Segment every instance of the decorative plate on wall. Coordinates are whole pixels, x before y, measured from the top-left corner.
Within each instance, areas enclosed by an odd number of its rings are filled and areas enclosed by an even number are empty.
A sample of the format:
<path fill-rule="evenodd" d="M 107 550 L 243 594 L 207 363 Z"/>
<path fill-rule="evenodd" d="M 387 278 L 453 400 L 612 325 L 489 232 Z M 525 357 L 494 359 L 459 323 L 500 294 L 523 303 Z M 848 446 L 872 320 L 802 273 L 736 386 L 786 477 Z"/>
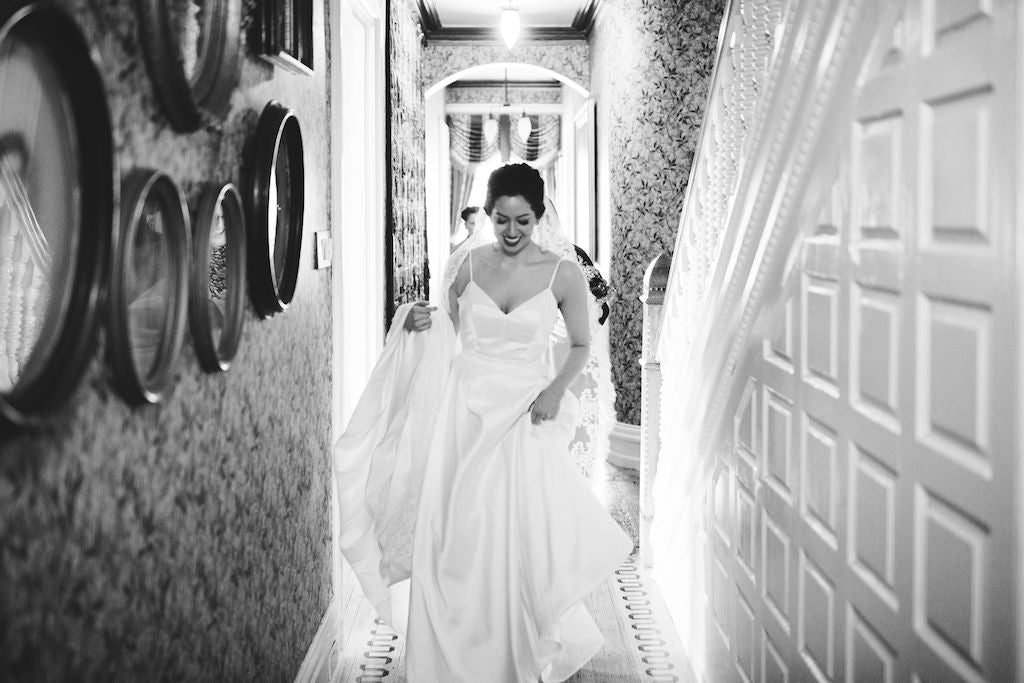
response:
<path fill-rule="evenodd" d="M 179 132 L 194 131 L 201 125 L 203 110 L 219 117 L 226 113 L 232 93 L 238 82 L 240 65 L 241 0 L 136 0 L 139 14 L 139 39 L 155 92 L 170 123 Z"/>
<path fill-rule="evenodd" d="M 173 369 L 182 347 L 187 315 L 189 263 L 191 255 L 188 212 L 185 200 L 175 183 L 162 172 L 140 169 L 131 173 L 124 182 L 122 193 L 121 230 L 114 258 L 110 297 L 108 348 L 115 384 L 124 398 L 134 404 L 158 402 L 173 380 Z"/>
<path fill-rule="evenodd" d="M 0 6 L 0 419 L 19 425 L 30 424 L 62 404 L 78 385 L 93 353 L 104 291 L 103 278 L 108 269 L 112 236 L 115 175 L 111 124 L 103 82 L 90 56 L 90 48 L 73 18 L 57 6 L 16 1 Z"/>
<path fill-rule="evenodd" d="M 298 120 L 293 111 L 272 100 L 263 109 L 252 144 L 250 160 L 245 171 L 245 202 L 249 252 L 247 267 L 250 295 L 257 313 L 266 318 L 285 310 L 294 295 L 298 275 L 302 235 L 304 203 L 304 162 L 302 138 Z"/>
<path fill-rule="evenodd" d="M 194 222 L 192 268 L 189 302 L 190 327 L 201 366 L 208 372 L 226 371 L 237 350 L 243 324 L 246 256 L 245 226 L 240 196 L 234 186 L 229 183 L 222 186 L 208 185 L 202 193 Z"/>

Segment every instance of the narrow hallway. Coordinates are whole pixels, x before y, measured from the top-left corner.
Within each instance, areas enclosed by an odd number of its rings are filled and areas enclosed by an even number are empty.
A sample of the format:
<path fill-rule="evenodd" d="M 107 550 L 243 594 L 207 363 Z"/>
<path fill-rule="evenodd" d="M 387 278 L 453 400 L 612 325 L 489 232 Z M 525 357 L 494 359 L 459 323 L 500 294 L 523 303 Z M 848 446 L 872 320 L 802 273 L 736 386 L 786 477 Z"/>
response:
<path fill-rule="evenodd" d="M 609 512 L 634 541 L 635 551 L 605 583 L 588 597 L 587 606 L 605 637 L 605 645 L 586 667 L 568 680 L 572 683 L 629 683 L 689 681 L 681 644 L 670 617 L 649 574 L 640 564 L 637 550 L 639 535 L 639 473 L 635 470 L 617 467 L 604 461 L 595 465 L 591 478 L 593 492 Z M 344 609 L 341 657 L 341 683 L 373 683 L 384 682 L 405 683 L 404 640 L 379 619 L 360 591 L 358 583 L 346 565 L 342 583 Z"/>

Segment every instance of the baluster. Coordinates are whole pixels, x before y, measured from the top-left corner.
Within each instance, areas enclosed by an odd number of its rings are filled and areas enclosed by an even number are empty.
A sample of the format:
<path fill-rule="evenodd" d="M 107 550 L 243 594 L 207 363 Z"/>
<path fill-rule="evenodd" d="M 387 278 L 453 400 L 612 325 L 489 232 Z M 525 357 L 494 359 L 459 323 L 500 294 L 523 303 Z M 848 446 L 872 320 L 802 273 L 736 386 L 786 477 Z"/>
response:
<path fill-rule="evenodd" d="M 660 406 L 662 377 L 657 352 L 663 313 L 663 308 L 671 260 L 665 253 L 661 253 L 651 262 L 646 270 L 643 282 L 643 294 L 640 298 L 643 305 L 642 351 L 640 362 L 642 369 L 640 500 L 640 552 L 643 565 L 649 568 L 653 563 L 653 554 L 650 542 L 650 530 L 654 514 L 653 485 L 660 449 Z"/>

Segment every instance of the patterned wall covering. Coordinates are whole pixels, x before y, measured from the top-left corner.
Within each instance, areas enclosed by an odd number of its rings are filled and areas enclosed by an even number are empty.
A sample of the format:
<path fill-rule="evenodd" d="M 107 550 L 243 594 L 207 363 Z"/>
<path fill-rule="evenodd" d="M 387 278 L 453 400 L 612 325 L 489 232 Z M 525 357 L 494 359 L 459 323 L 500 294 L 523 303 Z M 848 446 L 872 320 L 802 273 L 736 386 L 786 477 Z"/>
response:
<path fill-rule="evenodd" d="M 561 83 L 550 86 L 531 86 L 527 87 L 519 86 L 510 83 L 508 89 L 509 102 L 514 105 L 523 104 L 560 104 L 562 100 L 562 87 Z M 503 103 L 505 98 L 505 91 L 503 87 L 454 87 L 448 86 L 446 90 L 446 103 Z"/>
<path fill-rule="evenodd" d="M 461 42 L 457 43 L 437 42 L 429 43 L 424 51 L 422 81 L 424 87 L 429 88 L 446 77 L 474 66 L 495 63 L 520 63 L 543 67 L 571 79 L 584 88 L 588 88 L 590 80 L 589 47 L 584 42 L 559 44 L 555 43 L 533 43 L 524 40 L 509 51 L 503 44 L 492 42 Z"/>
<path fill-rule="evenodd" d="M 207 375 L 200 368 L 187 338 L 175 387 L 160 405 L 133 409 L 113 394 L 100 351 L 70 406 L 39 431 L 0 435 L 0 678 L 5 680 L 174 681 L 292 680 L 331 600 L 330 511 L 330 270 L 313 271 L 313 227 L 327 226 L 330 193 L 323 2 L 315 2 L 315 75 L 285 75 L 251 56 L 245 60 L 241 82 L 227 118 L 188 135 L 173 133 L 160 111 L 140 55 L 135 4 L 117 0 L 61 0 L 75 15 L 103 60 L 121 173 L 141 165 L 165 170 L 195 199 L 199 181 L 237 179 L 242 149 L 266 101 L 274 98 L 296 109 L 306 143 L 306 225 L 297 291 L 289 310 L 268 321 L 258 320 L 250 307 L 238 355 L 227 374 Z"/>
<path fill-rule="evenodd" d="M 606 0 L 591 37 L 591 86 L 598 105 L 597 126 L 608 139 L 607 164 L 609 171 L 612 254 L 610 265 L 611 284 L 617 295 L 610 330 L 611 337 L 620 341 L 612 347 L 612 372 L 617 391 L 616 417 L 623 422 L 638 425 L 640 416 L 641 378 L 637 362 L 641 349 L 642 308 L 638 300 L 645 268 L 660 251 L 671 251 L 702 120 L 704 103 L 715 56 L 718 35 L 726 0 Z"/>
<path fill-rule="evenodd" d="M 429 277 L 427 272 L 425 174 L 426 145 L 425 140 L 425 103 L 422 82 L 422 32 L 415 3 L 410 0 L 389 0 L 389 15 L 390 135 L 391 213 L 389 217 L 393 249 L 393 283 L 388 320 L 397 305 L 426 297 Z"/>

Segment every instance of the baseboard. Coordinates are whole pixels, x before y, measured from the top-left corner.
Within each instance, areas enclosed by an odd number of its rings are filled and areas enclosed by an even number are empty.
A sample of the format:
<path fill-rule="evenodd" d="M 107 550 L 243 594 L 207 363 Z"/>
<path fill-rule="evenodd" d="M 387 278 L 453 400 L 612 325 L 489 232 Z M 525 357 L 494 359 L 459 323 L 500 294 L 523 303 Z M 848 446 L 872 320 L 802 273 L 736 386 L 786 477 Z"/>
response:
<path fill-rule="evenodd" d="M 611 431 L 609 453 L 606 460 L 615 466 L 640 470 L 640 458 L 641 430 L 639 426 L 623 423 L 617 421 Z"/>
<path fill-rule="evenodd" d="M 295 683 L 328 683 L 332 681 L 333 674 L 340 674 L 341 666 L 337 666 L 337 672 L 331 671 L 331 659 L 332 651 L 336 647 L 340 649 L 339 639 L 341 630 L 342 610 L 340 601 L 335 599 L 329 606 L 311 643 L 295 679 Z"/>

